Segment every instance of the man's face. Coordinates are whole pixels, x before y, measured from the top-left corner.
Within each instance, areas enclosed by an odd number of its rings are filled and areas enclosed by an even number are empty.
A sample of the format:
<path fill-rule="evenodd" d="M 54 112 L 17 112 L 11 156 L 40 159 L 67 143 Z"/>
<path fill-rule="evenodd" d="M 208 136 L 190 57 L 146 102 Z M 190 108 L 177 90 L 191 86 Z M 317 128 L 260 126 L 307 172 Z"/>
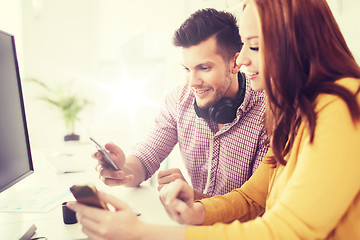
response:
<path fill-rule="evenodd" d="M 234 97 L 237 93 L 238 84 L 232 84 L 232 79 L 231 66 L 235 62 L 230 60 L 230 63 L 226 63 L 222 56 L 217 53 L 217 42 L 214 37 L 210 37 L 209 39 L 202 42 L 197 45 L 187 48 L 183 48 L 183 65 L 186 71 L 186 79 L 188 84 L 194 93 L 196 100 L 198 106 L 204 108 L 210 107 L 220 100 L 223 96 L 230 97 Z"/>

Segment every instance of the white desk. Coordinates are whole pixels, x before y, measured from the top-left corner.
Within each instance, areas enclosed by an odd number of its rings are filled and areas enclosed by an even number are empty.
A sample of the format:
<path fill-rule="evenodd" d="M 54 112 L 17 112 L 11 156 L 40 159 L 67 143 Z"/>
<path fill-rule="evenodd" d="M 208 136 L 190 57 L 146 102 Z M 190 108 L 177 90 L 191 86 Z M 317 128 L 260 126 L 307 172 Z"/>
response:
<path fill-rule="evenodd" d="M 11 188 L 0 194 L 7 194 L 10 196 L 17 189 L 25 189 L 28 185 L 37 186 L 53 186 L 67 188 L 75 184 L 86 184 L 90 183 L 95 185 L 100 189 L 117 196 L 121 199 L 126 201 L 130 206 L 135 208 L 141 212 L 140 220 L 147 222 L 169 225 L 177 225 L 167 215 L 160 202 L 157 190 L 148 183 L 143 183 L 141 187 L 136 188 L 114 187 L 107 187 L 98 179 L 97 174 L 94 169 L 84 172 L 77 173 L 57 174 L 48 166 L 43 162 L 44 161 L 34 161 L 35 172 Z M 45 213 L 30 213 L 26 212 L 16 213 L 10 213 L 0 212 L 0 240 L 7 240 L 15 239 L 19 234 L 24 232 L 31 224 L 35 224 L 37 228 L 36 234 L 32 237 L 46 237 L 50 240 L 59 240 L 88 239 L 81 231 L 81 226 L 79 223 L 68 225 L 63 223 L 61 203 L 60 205 Z M 70 194 L 68 200 L 74 200 Z M 90 165 L 95 162 L 89 162 Z"/>

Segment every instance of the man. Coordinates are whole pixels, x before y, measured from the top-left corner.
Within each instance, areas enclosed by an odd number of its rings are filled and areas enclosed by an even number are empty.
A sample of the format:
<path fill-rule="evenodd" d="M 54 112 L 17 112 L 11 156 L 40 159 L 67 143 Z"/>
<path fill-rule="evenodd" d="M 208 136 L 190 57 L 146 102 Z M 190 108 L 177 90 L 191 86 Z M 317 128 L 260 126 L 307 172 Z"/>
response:
<path fill-rule="evenodd" d="M 169 154 L 177 143 L 192 183 L 196 199 L 215 195 L 224 194 L 240 186 L 248 179 L 258 166 L 268 149 L 268 140 L 263 122 L 265 109 L 265 92 L 254 92 L 251 88 L 249 83 L 239 72 L 240 66 L 236 65 L 236 59 L 241 49 L 241 42 L 235 17 L 229 13 L 219 11 L 212 9 L 204 9 L 196 12 L 188 18 L 174 34 L 174 45 L 182 48 L 183 58 L 183 65 L 186 72 L 186 84 L 176 89 L 166 98 L 165 105 L 160 114 L 156 119 L 154 127 L 146 139 L 135 147 L 133 153 L 127 157 L 119 147 L 114 144 L 105 144 L 106 148 L 122 171 L 114 171 L 102 166 L 102 156 L 99 152 L 93 155 L 99 162 L 98 169 L 102 180 L 109 186 L 121 185 L 136 186 L 153 175 L 158 169 L 161 163 Z M 179 169 L 168 169 L 158 173 L 159 190 L 164 185 L 178 178 L 184 179 Z"/>

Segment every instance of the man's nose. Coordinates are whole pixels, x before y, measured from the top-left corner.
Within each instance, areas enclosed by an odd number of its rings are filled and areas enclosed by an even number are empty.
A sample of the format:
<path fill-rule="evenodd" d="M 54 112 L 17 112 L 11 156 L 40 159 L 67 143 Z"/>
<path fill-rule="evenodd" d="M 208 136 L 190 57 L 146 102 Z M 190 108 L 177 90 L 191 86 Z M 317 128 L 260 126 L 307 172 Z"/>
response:
<path fill-rule="evenodd" d="M 202 81 L 199 75 L 196 71 L 190 71 L 188 76 L 188 84 L 190 87 L 197 86 L 202 84 Z"/>

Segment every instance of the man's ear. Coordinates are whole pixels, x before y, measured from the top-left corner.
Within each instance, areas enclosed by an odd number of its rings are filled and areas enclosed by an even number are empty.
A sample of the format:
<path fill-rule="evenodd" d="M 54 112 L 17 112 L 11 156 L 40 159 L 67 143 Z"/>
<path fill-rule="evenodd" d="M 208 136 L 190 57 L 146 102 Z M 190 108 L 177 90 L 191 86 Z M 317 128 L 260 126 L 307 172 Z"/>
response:
<path fill-rule="evenodd" d="M 240 53 L 238 51 L 234 56 L 232 60 L 232 72 L 233 74 L 237 74 L 239 72 L 241 65 L 237 65 L 236 61 Z"/>

